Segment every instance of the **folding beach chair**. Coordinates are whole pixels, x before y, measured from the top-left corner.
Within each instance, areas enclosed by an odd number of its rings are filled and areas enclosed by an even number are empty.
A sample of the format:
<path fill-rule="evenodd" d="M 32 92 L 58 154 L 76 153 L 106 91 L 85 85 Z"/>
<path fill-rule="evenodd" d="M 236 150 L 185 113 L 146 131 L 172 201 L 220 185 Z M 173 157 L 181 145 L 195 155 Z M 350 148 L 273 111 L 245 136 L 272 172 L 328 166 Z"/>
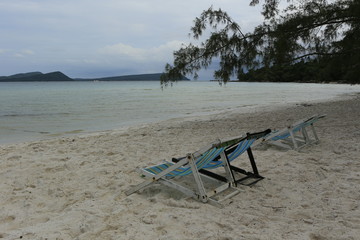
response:
<path fill-rule="evenodd" d="M 309 118 L 301 120 L 285 128 L 280 130 L 276 130 L 272 132 L 268 135 L 263 138 L 264 143 L 265 142 L 282 148 L 289 149 L 299 150 L 305 146 L 319 142 L 319 139 L 314 127 L 314 123 L 320 119 L 325 117 L 325 115 L 315 115 Z M 307 129 L 310 128 L 312 133 L 312 139 L 310 136 Z"/>
<path fill-rule="evenodd" d="M 212 161 L 199 171 L 203 174 L 224 182 L 230 180 L 236 186 L 240 184 L 249 186 L 256 183 L 264 178 L 259 174 L 254 157 L 252 151 L 251 147 L 255 142 L 257 140 L 269 134 L 272 130 L 268 129 L 262 132 L 252 133 L 247 133 L 245 137 L 236 145 L 230 147 L 225 150 L 225 155 L 227 158 L 229 167 L 231 171 L 226 173 L 227 177 L 222 176 L 209 171 L 208 169 L 214 169 L 223 166 L 223 164 L 219 158 Z M 251 165 L 252 171 L 247 171 L 244 169 L 231 165 L 231 162 L 237 158 L 245 152 L 247 152 L 248 157 Z M 235 174 L 241 176 L 237 179 L 235 178 Z"/>
<path fill-rule="evenodd" d="M 239 192 L 236 186 L 236 182 L 233 173 L 236 169 L 230 165 L 230 160 L 234 160 L 238 156 L 249 149 L 254 140 L 248 135 L 225 140 L 219 140 L 203 148 L 196 152 L 189 154 L 185 157 L 172 162 L 165 161 L 161 164 L 145 168 L 141 170 L 145 177 L 151 178 L 137 185 L 125 192 L 127 196 L 154 183 L 161 183 L 176 189 L 191 197 L 203 202 L 208 202 L 217 206 L 221 206 L 220 202 L 233 196 Z M 187 187 L 176 181 L 179 177 L 183 177 L 188 175 L 192 175 L 196 185 L 196 190 Z M 203 180 L 204 178 L 212 180 L 219 180 L 220 177 L 223 182 L 220 186 L 218 185 L 210 191 L 206 191 Z M 210 169 L 218 168 L 219 167 L 224 167 L 226 177 L 214 174 L 209 171 L 201 171 L 205 168 Z M 223 192 L 228 189 L 232 189 L 231 193 L 220 199 L 216 199 L 214 196 Z M 255 162 L 252 156 L 252 164 L 254 171 L 253 176 L 259 177 Z M 230 158 L 226 155 L 226 150 L 228 151 Z"/>

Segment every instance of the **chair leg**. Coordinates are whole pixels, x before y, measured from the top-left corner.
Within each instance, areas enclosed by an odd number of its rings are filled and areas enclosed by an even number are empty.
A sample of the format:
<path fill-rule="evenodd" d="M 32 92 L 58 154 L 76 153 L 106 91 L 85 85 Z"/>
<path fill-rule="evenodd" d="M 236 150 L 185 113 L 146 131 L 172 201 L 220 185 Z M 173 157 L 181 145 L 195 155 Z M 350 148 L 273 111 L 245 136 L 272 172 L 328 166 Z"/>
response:
<path fill-rule="evenodd" d="M 305 142 L 305 144 L 310 144 L 311 141 L 310 140 L 309 136 L 305 127 L 302 128 L 302 132 Z"/>
<path fill-rule="evenodd" d="M 154 182 L 151 178 L 150 180 L 145 181 L 140 184 L 139 184 L 132 188 L 126 191 L 125 192 L 126 195 L 128 196 L 134 193 L 147 186 L 153 183 Z"/>
<path fill-rule="evenodd" d="M 151 184 L 154 182 L 158 181 L 160 179 L 170 172 L 183 165 L 186 164 L 188 159 L 183 159 L 168 168 L 160 173 L 151 177 L 152 178 L 141 183 L 126 191 L 125 192 L 126 195 L 130 195 Z"/>
<path fill-rule="evenodd" d="M 227 156 L 225 153 L 226 152 L 222 152 L 220 156 L 221 156 L 222 161 L 224 164 L 225 171 L 226 173 L 226 178 L 229 183 L 234 186 L 236 185 L 235 180 L 235 179 L 232 169 L 231 171 L 231 166 Z"/>
<path fill-rule="evenodd" d="M 249 147 L 247 150 L 247 151 L 250 161 L 253 171 L 254 175 L 259 176 L 259 174 L 255 161 L 254 156 L 253 156 L 251 148 Z"/>
<path fill-rule="evenodd" d="M 230 166 L 231 170 L 239 173 L 244 175 L 246 176 L 235 180 L 236 184 L 237 183 L 248 186 L 252 185 L 265 178 L 261 176 L 258 171 L 256 164 L 251 148 L 248 148 L 247 151 L 248 155 L 252 168 L 252 172 L 248 172 L 243 169 L 234 166 Z M 252 178 L 256 180 L 249 182 L 251 183 L 245 183 L 246 180 Z"/>
<path fill-rule="evenodd" d="M 291 139 L 293 143 L 294 147 L 294 149 L 297 149 L 298 147 L 298 145 L 295 138 L 293 131 L 289 130 Z"/>
<path fill-rule="evenodd" d="M 204 186 L 197 168 L 195 163 L 194 161 L 194 157 L 191 153 L 191 155 L 187 155 L 189 156 L 187 157 L 192 170 L 192 173 L 193 175 L 198 188 L 199 194 L 199 200 L 201 200 L 203 202 L 207 202 L 208 200 L 208 199 Z"/>
<path fill-rule="evenodd" d="M 311 124 L 311 128 L 315 139 L 317 143 L 319 140 L 319 139 L 316 132 L 313 124 Z"/>

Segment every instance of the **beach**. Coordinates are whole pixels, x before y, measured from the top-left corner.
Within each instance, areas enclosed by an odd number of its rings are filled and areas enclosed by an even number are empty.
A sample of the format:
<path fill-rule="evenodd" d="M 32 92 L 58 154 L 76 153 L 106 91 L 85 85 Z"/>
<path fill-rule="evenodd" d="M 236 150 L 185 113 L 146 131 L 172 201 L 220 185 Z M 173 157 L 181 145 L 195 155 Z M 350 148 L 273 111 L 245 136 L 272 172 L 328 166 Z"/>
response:
<path fill-rule="evenodd" d="M 223 239 L 360 239 L 360 94 L 352 94 L 326 102 L 300 103 L 274 108 L 255 108 L 246 113 L 230 112 L 196 117 L 176 118 L 160 122 L 89 134 L 22 143 L 0 145 L 0 239 Z M 138 193 L 126 196 L 124 192 L 132 186 L 143 181 L 136 168 L 157 164 L 162 160 L 180 157 L 197 150 L 219 138 L 224 138 L 267 129 L 278 129 L 315 114 L 327 114 L 315 124 L 320 142 L 297 151 L 291 150 L 286 151 L 272 146 L 258 145 L 253 151 L 260 174 L 266 178 L 251 186 L 239 186 L 241 193 L 231 198 L 222 209 L 193 200 L 173 189 L 160 185 L 154 185 Z M 250 168 L 249 163 L 245 161 L 245 168 Z"/>

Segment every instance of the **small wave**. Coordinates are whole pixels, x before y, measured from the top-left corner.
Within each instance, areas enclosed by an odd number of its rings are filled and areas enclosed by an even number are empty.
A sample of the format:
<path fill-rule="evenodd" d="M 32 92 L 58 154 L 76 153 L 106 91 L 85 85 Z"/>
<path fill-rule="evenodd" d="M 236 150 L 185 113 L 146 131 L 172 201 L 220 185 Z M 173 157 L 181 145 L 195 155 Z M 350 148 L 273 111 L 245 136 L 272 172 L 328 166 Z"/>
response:
<path fill-rule="evenodd" d="M 85 132 L 83 129 L 79 129 L 75 130 L 61 132 L 53 133 L 50 134 L 49 132 L 48 136 L 52 137 L 56 137 L 63 136 L 68 134 L 69 135 L 74 135 L 79 134 Z"/>
<path fill-rule="evenodd" d="M 34 133 L 45 134 L 50 134 L 50 132 L 43 131 L 39 131 L 25 130 L 21 130 L 24 132 Z"/>
<path fill-rule="evenodd" d="M 66 131 L 63 133 L 68 134 L 73 134 L 85 132 L 84 131 L 83 129 L 78 129 L 76 130 Z"/>
<path fill-rule="evenodd" d="M 69 115 L 72 113 L 0 113 L 0 117 L 35 117 L 48 116 L 61 115 L 66 116 L 64 115 Z"/>

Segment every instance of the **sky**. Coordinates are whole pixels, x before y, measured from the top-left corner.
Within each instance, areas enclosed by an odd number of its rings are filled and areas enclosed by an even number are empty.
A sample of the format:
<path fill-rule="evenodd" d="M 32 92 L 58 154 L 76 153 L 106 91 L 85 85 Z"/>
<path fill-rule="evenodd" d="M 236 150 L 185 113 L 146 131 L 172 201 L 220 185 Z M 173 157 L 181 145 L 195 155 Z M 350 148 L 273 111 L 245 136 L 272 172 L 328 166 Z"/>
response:
<path fill-rule="evenodd" d="M 166 0 L 23 0 L 0 0 L 0 76 L 8 76 L 13 74 L 37 71 L 45 73 L 56 71 L 60 71 L 72 78 L 87 78 L 163 72 L 166 63 L 172 63 L 173 57 L 172 53 L 180 48 L 181 44 L 197 43 L 188 36 L 194 19 L 211 6 L 215 9 L 220 8 L 228 13 L 242 28 L 243 32 L 249 32 L 262 21 L 260 6 L 254 7 L 249 6 L 250 0 L 184 0 L 178 1 Z M 212 79 L 212 69 L 201 71 L 199 79 Z"/>

